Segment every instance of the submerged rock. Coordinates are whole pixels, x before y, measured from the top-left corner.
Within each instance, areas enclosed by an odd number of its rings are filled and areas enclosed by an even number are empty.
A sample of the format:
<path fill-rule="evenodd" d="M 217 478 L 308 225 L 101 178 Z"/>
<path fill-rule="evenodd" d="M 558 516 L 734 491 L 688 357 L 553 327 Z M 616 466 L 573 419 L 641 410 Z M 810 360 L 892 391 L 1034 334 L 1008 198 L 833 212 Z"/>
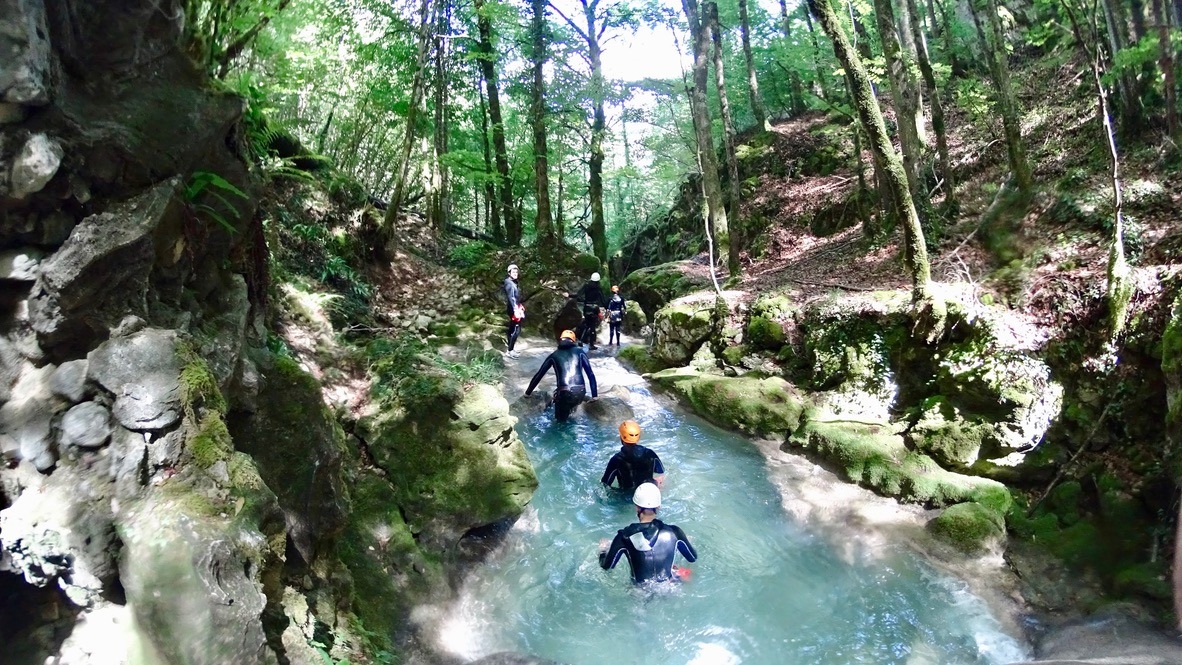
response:
<path fill-rule="evenodd" d="M 615 426 L 624 421 L 635 418 L 635 414 L 629 402 L 630 391 L 620 386 L 616 386 L 609 390 L 600 393 L 598 399 L 584 403 L 583 410 L 588 416 L 602 423 Z"/>

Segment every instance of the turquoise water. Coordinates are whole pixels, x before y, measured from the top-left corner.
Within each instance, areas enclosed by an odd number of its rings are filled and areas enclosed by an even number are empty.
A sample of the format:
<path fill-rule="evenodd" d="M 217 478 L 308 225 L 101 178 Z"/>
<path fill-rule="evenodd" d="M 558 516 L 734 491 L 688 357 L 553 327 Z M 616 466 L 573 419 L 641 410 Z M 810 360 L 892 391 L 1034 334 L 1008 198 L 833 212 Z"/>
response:
<path fill-rule="evenodd" d="M 605 490 L 597 480 L 619 443 L 615 428 L 578 415 L 573 423 L 555 423 L 550 411 L 517 424 L 541 482 L 530 508 L 489 561 L 471 572 L 441 632 L 442 647 L 460 656 L 473 658 L 500 651 L 524 652 L 567 663 L 811 663 L 990 664 L 1022 660 L 1027 654 L 1024 646 L 1004 633 L 983 602 L 969 593 L 961 582 L 936 573 L 905 548 L 879 553 L 872 562 L 850 564 L 837 555 L 828 540 L 794 523 L 782 509 L 778 491 L 770 481 L 762 454 L 749 442 L 685 414 L 666 409 L 637 384 L 630 400 L 644 431 L 642 442 L 657 451 L 668 469 L 660 518 L 683 528 L 700 555 L 688 582 L 651 590 L 633 588 L 625 559 L 610 573 L 598 568 L 596 543 L 635 519 L 629 501 Z"/>

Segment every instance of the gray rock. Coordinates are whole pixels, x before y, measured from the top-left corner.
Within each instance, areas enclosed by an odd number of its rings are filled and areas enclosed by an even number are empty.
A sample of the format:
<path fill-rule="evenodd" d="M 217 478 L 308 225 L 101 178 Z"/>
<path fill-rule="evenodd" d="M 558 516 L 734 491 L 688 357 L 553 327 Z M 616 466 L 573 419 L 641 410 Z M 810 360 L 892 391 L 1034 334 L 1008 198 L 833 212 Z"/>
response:
<path fill-rule="evenodd" d="M 78 404 L 67 411 L 61 420 L 62 440 L 63 446 L 74 446 L 92 449 L 100 448 L 107 443 L 111 435 L 111 413 L 105 406 L 92 401 Z"/>
<path fill-rule="evenodd" d="M 1127 605 L 1114 605 L 1102 609 L 1094 615 L 1053 628 L 1037 642 L 1036 659 L 1012 665 L 1034 665 L 1041 663 L 1060 665 L 1113 664 L 1142 665 L 1175 665 L 1182 662 L 1182 645 L 1177 638 L 1154 627 L 1146 619 L 1136 616 L 1137 612 Z"/>
<path fill-rule="evenodd" d="M 217 313 L 206 318 L 201 328 L 210 332 L 200 336 L 200 355 L 205 358 L 221 390 L 227 393 L 232 380 L 239 369 L 242 351 L 245 344 L 248 319 L 251 305 L 245 280 L 241 275 L 231 275 L 227 284 L 217 291 L 217 297 L 213 304 Z"/>
<path fill-rule="evenodd" d="M 11 388 L 20 375 L 24 361 L 20 347 L 17 342 L 8 335 L 0 335 L 0 402 L 7 401 L 11 395 Z"/>
<path fill-rule="evenodd" d="M 44 134 L 34 134 L 24 145 L 14 158 L 10 177 L 11 181 L 10 196 L 20 199 L 39 191 L 49 182 L 58 171 L 64 152 L 60 144 Z"/>
<path fill-rule="evenodd" d="M 36 280 L 38 273 L 38 268 L 45 254 L 39 250 L 28 248 L 0 251 L 0 280 L 7 280 L 27 282 L 32 282 Z"/>
<path fill-rule="evenodd" d="M 49 31 L 46 24 L 45 3 L 33 0 L 0 0 L 0 52 L 5 55 L 0 61 L 0 101 L 12 104 L 45 105 L 49 100 L 50 47 L 48 39 Z"/>
<path fill-rule="evenodd" d="M 630 393 L 626 388 L 616 386 L 609 391 L 600 394 L 598 399 L 584 403 L 583 410 L 588 416 L 603 423 L 617 426 L 623 421 L 636 418 L 634 412 L 629 403 Z"/>
<path fill-rule="evenodd" d="M 174 426 L 181 418 L 181 391 L 179 379 L 182 368 L 178 338 L 176 332 L 156 329 L 146 329 L 133 335 L 108 340 L 88 355 L 87 376 L 115 395 L 113 414 L 120 424 L 132 431 L 159 430 Z"/>
<path fill-rule="evenodd" d="M 111 331 L 111 337 L 126 337 L 134 334 L 142 330 L 147 327 L 146 321 L 141 317 L 134 315 L 127 315 L 121 319 L 117 325 Z"/>
<path fill-rule="evenodd" d="M 120 426 L 116 425 L 112 434 L 110 447 L 112 458 L 109 469 L 111 478 L 115 484 L 115 496 L 122 501 L 134 497 L 148 481 L 148 444 L 143 433 L 133 432 Z"/>
<path fill-rule="evenodd" d="M 20 237 L 24 242 L 46 247 L 59 247 L 65 242 L 77 224 L 75 217 L 66 211 L 58 210 L 41 217 L 35 218 L 21 230 Z"/>
<path fill-rule="evenodd" d="M 30 302 L 30 318 L 43 346 L 50 347 L 65 343 L 79 345 L 105 336 L 125 316 L 145 313 L 148 277 L 159 248 L 163 251 L 174 244 L 181 232 L 183 206 L 176 195 L 180 182 L 175 179 L 161 184 L 136 198 L 113 207 L 109 211 L 86 218 L 73 231 L 61 249 L 42 264 L 42 272 L 34 288 L 35 295 Z"/>
<path fill-rule="evenodd" d="M 88 363 L 86 359 L 63 362 L 50 377 L 50 387 L 53 393 L 72 403 L 78 403 L 85 399 L 89 392 L 87 388 L 87 369 Z"/>
<path fill-rule="evenodd" d="M 147 449 L 147 459 L 152 469 L 159 469 L 173 467 L 177 465 L 184 450 L 184 435 L 179 429 L 162 436 L 154 437 Z"/>
<path fill-rule="evenodd" d="M 24 120 L 25 116 L 25 109 L 21 105 L 10 103 L 0 102 L 0 125 L 18 123 Z"/>
<path fill-rule="evenodd" d="M 499 652 L 479 659 L 470 663 L 470 665 L 559 665 L 558 662 L 529 655 L 510 652 Z"/>
<path fill-rule="evenodd" d="M 27 364 L 12 391 L 10 400 L 0 407 L 0 438 L 7 439 L 4 448 L 19 450 L 20 458 L 31 463 L 40 471 L 45 472 L 55 465 L 57 457 L 53 444 L 52 429 L 53 410 L 51 401 L 52 396 L 48 386 L 54 367 L 34 368 Z"/>

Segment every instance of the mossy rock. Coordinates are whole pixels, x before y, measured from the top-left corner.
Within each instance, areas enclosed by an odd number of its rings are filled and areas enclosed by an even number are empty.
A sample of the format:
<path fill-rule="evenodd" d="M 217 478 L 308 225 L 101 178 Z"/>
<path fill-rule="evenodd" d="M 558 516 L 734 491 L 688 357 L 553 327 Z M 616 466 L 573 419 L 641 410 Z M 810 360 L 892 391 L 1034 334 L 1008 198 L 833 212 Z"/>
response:
<path fill-rule="evenodd" d="M 714 327 L 715 309 L 713 299 L 687 298 L 672 302 L 661 309 L 654 318 L 654 337 L 651 354 L 660 361 L 670 366 L 683 365 L 690 361 L 694 354 L 709 337 Z"/>
<path fill-rule="evenodd" d="M 580 253 L 574 257 L 573 265 L 574 269 L 577 274 L 585 279 L 589 278 L 592 273 L 601 272 L 602 264 L 594 254 Z"/>
<path fill-rule="evenodd" d="M 655 358 L 651 353 L 649 347 L 645 345 L 629 345 L 621 348 L 617 355 L 618 359 L 642 374 L 649 374 L 666 369 L 668 365 Z"/>
<path fill-rule="evenodd" d="M 1169 579 L 1169 570 L 1163 559 L 1156 561 L 1131 565 L 1116 572 L 1113 579 L 1113 589 L 1118 595 L 1126 597 L 1141 597 L 1159 601 L 1168 601 L 1173 598 L 1172 589 Z"/>
<path fill-rule="evenodd" d="M 781 324 L 774 320 L 762 315 L 752 315 L 746 333 L 746 341 L 755 349 L 777 352 L 785 345 L 786 335 Z"/>
<path fill-rule="evenodd" d="M 640 304 L 633 300 L 626 300 L 624 318 L 623 317 L 622 328 L 623 332 L 630 335 L 636 335 L 641 333 L 644 328 L 648 325 L 649 320 Z"/>
<path fill-rule="evenodd" d="M 810 383 L 818 390 L 853 390 L 877 396 L 889 402 L 895 394 L 896 373 L 893 363 L 910 339 L 906 306 L 908 301 L 899 297 L 895 292 L 880 292 L 853 299 L 827 299 L 811 306 L 805 311 L 801 322 L 805 350 L 810 366 Z"/>
<path fill-rule="evenodd" d="M 653 320 L 658 310 L 675 299 L 710 286 L 709 279 L 698 275 L 695 270 L 698 267 L 689 261 L 678 261 L 640 269 L 629 274 L 620 285 L 622 295 L 627 299 L 639 303 L 649 320 Z"/>
<path fill-rule="evenodd" d="M 968 554 L 975 554 L 1000 548 L 1004 543 L 1006 536 L 1004 521 L 996 511 L 977 502 L 966 502 L 953 505 L 944 509 L 941 514 L 927 523 L 926 528 L 937 538 Z"/>
<path fill-rule="evenodd" d="M 918 421 L 906 433 L 905 440 L 912 449 L 928 454 L 943 467 L 953 469 L 969 469 L 977 460 L 981 449 L 997 441 L 996 425 L 964 419 L 956 408 L 940 395 L 925 401 L 925 408 Z"/>
<path fill-rule="evenodd" d="M 799 425 L 804 408 L 804 398 L 794 386 L 778 377 L 761 378 L 753 375 L 730 377 L 710 375 L 682 368 L 666 370 L 653 375 L 652 380 L 658 385 L 671 391 L 701 416 L 720 426 L 760 437 L 785 436 Z"/>
<path fill-rule="evenodd" d="M 907 449 L 901 436 L 884 426 L 847 421 L 812 421 L 806 423 L 785 446 L 802 448 L 816 461 L 842 474 L 849 480 L 884 495 L 932 507 L 941 507 L 968 501 L 977 501 L 1004 515 L 1012 505 L 1012 497 L 1005 486 L 995 481 L 963 475 L 944 470 L 929 456 Z"/>

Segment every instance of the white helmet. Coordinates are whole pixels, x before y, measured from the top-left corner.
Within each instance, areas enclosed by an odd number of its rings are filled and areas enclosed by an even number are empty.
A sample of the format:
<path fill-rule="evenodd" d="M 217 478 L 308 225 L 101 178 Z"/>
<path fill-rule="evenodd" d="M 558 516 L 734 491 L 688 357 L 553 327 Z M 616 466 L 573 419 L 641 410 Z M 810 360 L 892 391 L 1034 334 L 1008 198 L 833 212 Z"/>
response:
<path fill-rule="evenodd" d="M 646 482 L 639 485 L 635 491 L 633 497 L 633 503 L 638 507 L 644 509 L 650 509 L 654 510 L 660 507 L 661 503 L 661 495 L 660 490 L 656 484 L 650 482 Z"/>
<path fill-rule="evenodd" d="M 601 277 L 600 273 L 598 272 L 593 272 L 590 278 L 591 281 L 596 282 L 600 281 Z"/>
<path fill-rule="evenodd" d="M 507 272 L 511 272 L 518 269 L 518 266 L 515 264 L 510 264 L 507 269 Z"/>

